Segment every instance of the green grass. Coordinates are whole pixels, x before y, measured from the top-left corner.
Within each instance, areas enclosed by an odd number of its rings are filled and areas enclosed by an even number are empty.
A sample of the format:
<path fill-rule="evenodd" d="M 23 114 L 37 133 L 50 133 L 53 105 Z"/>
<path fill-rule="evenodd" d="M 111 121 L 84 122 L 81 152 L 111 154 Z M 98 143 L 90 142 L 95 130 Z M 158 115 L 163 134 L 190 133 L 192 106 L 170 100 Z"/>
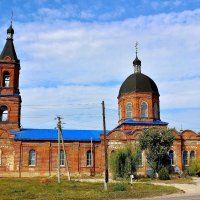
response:
<path fill-rule="evenodd" d="M 159 183 L 174 184 L 194 184 L 194 182 L 192 178 L 190 177 L 186 177 L 184 178 L 177 178 L 169 180 L 162 180 L 156 179 L 158 180 L 154 180 L 151 182 L 159 182 L 157 183 L 161 182 Z"/>
<path fill-rule="evenodd" d="M 153 185 L 149 183 L 134 183 L 132 186 L 127 183 L 109 183 L 108 187 L 109 191 L 105 192 L 103 189 L 103 183 L 76 182 L 74 181 L 69 182 L 65 180 L 62 180 L 61 184 L 58 184 L 55 179 L 38 179 L 34 178 L 30 179 L 26 178 L 19 179 L 9 178 L 0 178 L 0 200 L 26 200 L 30 199 L 47 200 L 61 200 L 68 199 L 86 200 L 115 199 L 138 198 L 155 196 L 176 193 L 181 191 L 173 187 L 169 186 L 163 186 Z"/>

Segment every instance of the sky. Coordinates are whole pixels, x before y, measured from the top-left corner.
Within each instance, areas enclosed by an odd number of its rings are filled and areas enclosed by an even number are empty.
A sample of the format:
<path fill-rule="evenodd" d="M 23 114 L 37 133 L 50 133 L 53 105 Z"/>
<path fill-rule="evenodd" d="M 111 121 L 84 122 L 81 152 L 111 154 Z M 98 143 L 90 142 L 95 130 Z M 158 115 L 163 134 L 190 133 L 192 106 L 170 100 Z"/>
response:
<path fill-rule="evenodd" d="M 117 126 L 118 121 L 117 110 L 117 98 L 120 86 L 127 77 L 133 73 L 132 61 L 135 57 L 134 43 L 139 42 L 138 56 L 142 62 L 142 72 L 152 78 L 157 84 L 160 95 L 161 120 L 169 123 L 169 127 L 174 127 L 178 130 L 183 129 L 190 129 L 200 133 L 200 55 L 200 0 L 114 0 L 8 0 L 0 0 L 0 49 L 3 49 L 6 39 L 6 30 L 10 24 L 11 14 L 13 10 L 13 26 L 15 30 L 14 40 L 16 52 L 21 63 L 20 80 L 20 85 L 22 100 L 22 128 L 56 128 L 55 116 L 62 115 L 63 129 L 102 129 L 102 114 L 101 101 L 105 100 L 106 112 L 106 121 L 107 129 L 110 130 Z"/>

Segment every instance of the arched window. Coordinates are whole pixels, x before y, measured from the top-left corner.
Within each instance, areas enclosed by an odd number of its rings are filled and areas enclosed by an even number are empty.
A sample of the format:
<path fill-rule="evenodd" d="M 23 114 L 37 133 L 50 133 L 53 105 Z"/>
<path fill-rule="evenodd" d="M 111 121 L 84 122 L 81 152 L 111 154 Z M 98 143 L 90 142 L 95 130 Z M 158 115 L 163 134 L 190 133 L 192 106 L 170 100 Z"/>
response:
<path fill-rule="evenodd" d="M 9 87 L 10 81 L 10 76 L 9 72 L 4 72 L 3 75 L 3 87 Z"/>
<path fill-rule="evenodd" d="M 0 109 L 0 121 L 3 122 L 7 121 L 8 119 L 8 110 L 7 106 L 1 106 Z"/>
<path fill-rule="evenodd" d="M 92 157 L 91 150 L 88 150 L 86 154 L 86 166 L 92 166 Z"/>
<path fill-rule="evenodd" d="M 147 118 L 148 116 L 148 106 L 146 102 L 142 102 L 141 105 L 141 118 Z"/>
<path fill-rule="evenodd" d="M 65 160 L 64 151 L 62 150 L 60 150 L 60 166 L 64 166 L 65 164 Z"/>
<path fill-rule="evenodd" d="M 154 118 L 157 119 L 158 119 L 158 104 L 156 103 L 154 103 Z"/>
<path fill-rule="evenodd" d="M 143 164 L 143 153 L 141 152 L 139 152 L 138 157 L 138 163 L 141 167 Z"/>
<path fill-rule="evenodd" d="M 190 159 L 191 161 L 195 159 L 195 151 L 192 150 L 190 153 Z"/>
<path fill-rule="evenodd" d="M 35 166 L 36 164 L 36 154 L 35 149 L 34 151 L 33 149 L 29 151 L 29 165 L 31 166 Z"/>
<path fill-rule="evenodd" d="M 130 102 L 129 101 L 126 105 L 126 118 L 132 118 L 132 103 Z"/>
<path fill-rule="evenodd" d="M 170 165 L 174 165 L 174 151 L 172 150 L 170 150 L 169 153 Z"/>
<path fill-rule="evenodd" d="M 119 106 L 119 120 L 123 119 L 122 118 L 122 113 L 121 106 Z"/>
<path fill-rule="evenodd" d="M 183 151 L 183 165 L 188 165 L 188 151 Z"/>

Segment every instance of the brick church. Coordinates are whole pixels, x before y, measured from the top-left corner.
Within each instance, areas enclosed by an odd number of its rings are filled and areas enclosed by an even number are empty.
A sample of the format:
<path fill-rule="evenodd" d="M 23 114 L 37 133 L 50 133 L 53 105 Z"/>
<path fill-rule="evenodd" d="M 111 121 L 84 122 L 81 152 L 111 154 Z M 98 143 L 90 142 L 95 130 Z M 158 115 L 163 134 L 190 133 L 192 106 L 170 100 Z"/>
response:
<path fill-rule="evenodd" d="M 11 24 L 7 31 L 7 37 L 5 45 L 0 55 L 0 177 L 20 177 L 49 176 L 56 175 L 59 163 L 62 173 L 66 173 L 65 155 L 63 149 L 60 150 L 60 157 L 58 161 L 58 137 L 57 130 L 53 129 L 27 129 L 21 128 L 21 100 L 19 84 L 20 65 L 20 61 L 17 56 L 13 42 L 14 30 Z M 139 60 L 136 51 L 136 59 L 133 61 L 134 71 L 122 84 L 119 90 L 118 99 L 118 109 L 119 121 L 116 127 L 107 133 L 108 149 L 108 155 L 124 144 L 129 143 L 136 146 L 138 137 L 146 128 L 153 127 L 167 127 L 168 123 L 161 121 L 160 114 L 159 90 L 155 82 L 149 77 L 141 72 L 141 61 Z M 78 175 L 87 174 L 102 174 L 104 171 L 104 152 L 103 131 L 99 130 L 63 130 L 64 147 L 67 154 L 70 173 Z M 182 172 L 189 165 L 192 159 L 200 158 L 200 136 L 196 133 L 190 130 L 185 130 L 180 132 L 174 131 L 175 139 L 172 147 L 169 153 L 172 167 L 178 166 Z M 145 175 L 148 171 L 148 167 L 146 163 L 145 153 L 143 152 L 141 156 L 141 161 L 138 172 Z"/>

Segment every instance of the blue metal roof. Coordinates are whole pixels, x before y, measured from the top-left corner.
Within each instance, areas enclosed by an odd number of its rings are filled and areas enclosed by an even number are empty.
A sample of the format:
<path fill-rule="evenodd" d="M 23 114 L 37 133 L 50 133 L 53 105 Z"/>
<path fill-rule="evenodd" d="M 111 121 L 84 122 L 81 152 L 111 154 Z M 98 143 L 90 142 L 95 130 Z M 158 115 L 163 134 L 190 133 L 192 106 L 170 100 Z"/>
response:
<path fill-rule="evenodd" d="M 22 130 L 18 132 L 14 132 L 11 134 L 15 134 L 14 140 L 57 140 L 58 138 L 58 133 L 56 129 L 22 129 Z M 64 140 L 77 141 L 90 141 L 92 137 L 93 142 L 94 141 L 100 141 L 100 134 L 104 133 L 103 132 L 102 130 L 62 130 L 63 134 Z"/>
<path fill-rule="evenodd" d="M 149 125 L 168 125 L 168 123 L 166 122 L 161 121 L 161 120 L 147 121 L 138 121 L 130 119 L 126 120 L 121 124 L 135 124 L 144 125 L 142 124 Z"/>

